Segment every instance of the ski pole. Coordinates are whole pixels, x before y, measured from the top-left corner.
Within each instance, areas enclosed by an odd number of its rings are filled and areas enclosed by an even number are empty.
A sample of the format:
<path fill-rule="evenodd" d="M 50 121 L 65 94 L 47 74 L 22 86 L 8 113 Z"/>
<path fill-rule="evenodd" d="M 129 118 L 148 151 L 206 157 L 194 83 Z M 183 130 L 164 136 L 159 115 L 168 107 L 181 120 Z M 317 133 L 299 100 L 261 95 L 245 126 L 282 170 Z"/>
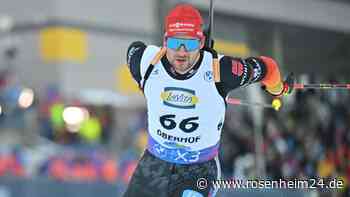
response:
<path fill-rule="evenodd" d="M 226 102 L 229 104 L 234 105 L 239 105 L 255 107 L 270 108 L 274 109 L 274 110 L 278 111 L 282 105 L 280 99 L 276 98 L 273 100 L 271 104 L 264 103 L 254 102 L 247 101 L 235 98 L 226 98 Z"/>
<path fill-rule="evenodd" d="M 350 84 L 307 84 L 295 83 L 294 85 L 293 83 L 293 88 L 296 89 L 350 89 Z"/>

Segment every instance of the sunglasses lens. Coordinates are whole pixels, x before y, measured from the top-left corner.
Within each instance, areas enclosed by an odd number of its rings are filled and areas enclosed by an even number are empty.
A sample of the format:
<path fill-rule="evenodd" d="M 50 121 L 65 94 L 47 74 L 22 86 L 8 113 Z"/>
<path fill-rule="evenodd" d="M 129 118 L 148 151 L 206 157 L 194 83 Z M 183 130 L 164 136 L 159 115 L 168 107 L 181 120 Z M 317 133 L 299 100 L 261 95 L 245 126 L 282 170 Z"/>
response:
<path fill-rule="evenodd" d="M 172 49 L 177 50 L 182 46 L 184 46 L 185 47 L 187 51 L 193 51 L 199 49 L 200 45 L 200 41 L 197 39 L 189 39 L 173 38 L 171 37 L 167 39 L 167 47 Z"/>

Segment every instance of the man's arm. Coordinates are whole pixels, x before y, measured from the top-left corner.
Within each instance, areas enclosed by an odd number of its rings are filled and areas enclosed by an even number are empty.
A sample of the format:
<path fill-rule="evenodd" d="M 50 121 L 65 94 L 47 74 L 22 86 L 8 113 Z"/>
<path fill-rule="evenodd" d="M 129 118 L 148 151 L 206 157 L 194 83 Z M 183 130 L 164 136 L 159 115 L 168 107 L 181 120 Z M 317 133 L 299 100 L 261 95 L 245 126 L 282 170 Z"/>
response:
<path fill-rule="evenodd" d="M 141 60 L 144 52 L 147 47 L 144 43 L 140 41 L 135 41 L 137 42 L 133 42 L 129 47 L 127 51 L 127 64 L 134 80 L 135 80 L 139 85 L 142 78 L 141 73 Z"/>
<path fill-rule="evenodd" d="M 228 56 L 223 56 L 220 60 L 220 72 L 221 76 L 220 77 L 222 82 L 231 89 L 233 89 L 253 83 L 261 81 L 267 73 L 266 66 L 262 60 L 258 58 L 251 57 L 244 59 L 239 58 L 235 58 Z"/>
<path fill-rule="evenodd" d="M 227 90 L 231 90 L 236 88 L 254 83 L 259 82 L 266 86 L 266 90 L 273 95 L 279 95 L 283 93 L 283 84 L 281 80 L 280 72 L 277 63 L 271 58 L 262 56 L 260 57 L 251 57 L 244 59 L 239 58 L 235 58 L 228 56 L 223 56 L 220 60 L 220 75 L 222 86 Z"/>

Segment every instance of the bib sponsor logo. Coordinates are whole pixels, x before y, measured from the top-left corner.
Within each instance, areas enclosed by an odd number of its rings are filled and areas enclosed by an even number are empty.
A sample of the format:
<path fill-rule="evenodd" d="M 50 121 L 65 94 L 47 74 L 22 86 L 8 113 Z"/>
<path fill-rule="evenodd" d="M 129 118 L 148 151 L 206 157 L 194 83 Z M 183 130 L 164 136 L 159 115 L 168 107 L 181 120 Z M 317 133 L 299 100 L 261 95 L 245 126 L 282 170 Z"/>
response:
<path fill-rule="evenodd" d="M 204 75 L 204 80 L 208 82 L 212 82 L 213 80 L 213 72 L 211 71 L 206 71 Z"/>
<path fill-rule="evenodd" d="M 175 142 L 191 144 L 197 143 L 199 142 L 201 138 L 200 136 L 184 137 L 178 137 L 165 133 L 158 129 L 157 131 L 157 135 L 161 137 L 166 140 L 167 140 L 171 141 L 166 144 L 167 145 L 170 147 L 174 147 L 174 145 L 179 146 L 176 148 L 190 148 L 181 145 Z M 171 143 L 174 142 L 176 143 Z"/>
<path fill-rule="evenodd" d="M 172 148 L 170 149 L 163 147 L 159 144 L 155 144 L 153 147 L 153 148 L 156 152 L 157 156 L 159 156 L 159 157 L 167 160 L 167 159 L 175 162 L 186 163 L 192 163 L 196 162 L 200 159 L 200 155 L 201 155 L 200 151 L 191 151 L 183 149 Z"/>
<path fill-rule="evenodd" d="M 174 28 L 175 26 L 175 28 L 184 27 L 188 27 L 192 28 L 196 26 L 192 23 L 184 23 L 176 22 L 178 23 L 173 23 L 169 25 L 170 28 Z"/>
<path fill-rule="evenodd" d="M 199 100 L 197 96 L 195 95 L 195 91 L 189 89 L 173 87 L 166 87 L 160 96 L 163 102 L 163 104 L 172 107 L 186 109 L 190 109 L 195 108 L 195 107 Z"/>
<path fill-rule="evenodd" d="M 180 144 L 175 142 L 171 142 L 167 141 L 168 142 L 164 142 L 164 145 L 170 148 L 178 149 L 191 150 L 191 147 L 183 145 Z"/>
<path fill-rule="evenodd" d="M 151 75 L 159 75 L 160 72 L 159 69 L 155 69 L 152 73 Z"/>

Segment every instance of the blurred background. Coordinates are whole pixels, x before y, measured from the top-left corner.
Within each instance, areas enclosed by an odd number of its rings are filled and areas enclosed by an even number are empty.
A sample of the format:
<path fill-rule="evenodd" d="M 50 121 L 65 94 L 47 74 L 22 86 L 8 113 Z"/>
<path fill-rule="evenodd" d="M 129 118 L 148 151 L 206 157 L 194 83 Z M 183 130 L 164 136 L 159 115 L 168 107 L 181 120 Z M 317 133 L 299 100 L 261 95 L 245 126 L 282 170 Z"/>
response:
<path fill-rule="evenodd" d="M 200 9 L 204 18 L 208 18 L 209 0 L 154 0 L 102 1 L 62 0 L 10 1 L 0 0 L 0 197 L 93 196 L 120 196 L 124 192 L 130 177 L 147 142 L 147 121 L 145 101 L 131 77 L 126 66 L 126 50 L 131 42 L 138 40 L 157 45 L 162 44 L 163 28 L 163 18 L 171 7 L 180 2 L 190 2 Z M 224 178 L 286 180 L 320 178 L 342 180 L 345 184 L 343 189 L 284 190 L 280 189 L 258 190 L 221 190 L 219 196 L 328 196 L 341 197 L 349 196 L 350 170 L 350 99 L 349 90 L 322 90 L 318 91 L 296 91 L 287 98 L 283 98 L 283 107 L 279 112 L 263 109 L 240 106 L 228 106 L 222 137 L 220 157 Z M 216 48 L 221 54 L 244 57 L 264 55 L 274 57 L 279 63 L 284 74 L 294 71 L 299 83 L 349 83 L 350 74 L 350 2 L 346 0 L 215 0 L 214 35 Z M 229 96 L 250 101 L 271 102 L 270 98 L 256 84 L 244 89 L 233 91 Z"/>

